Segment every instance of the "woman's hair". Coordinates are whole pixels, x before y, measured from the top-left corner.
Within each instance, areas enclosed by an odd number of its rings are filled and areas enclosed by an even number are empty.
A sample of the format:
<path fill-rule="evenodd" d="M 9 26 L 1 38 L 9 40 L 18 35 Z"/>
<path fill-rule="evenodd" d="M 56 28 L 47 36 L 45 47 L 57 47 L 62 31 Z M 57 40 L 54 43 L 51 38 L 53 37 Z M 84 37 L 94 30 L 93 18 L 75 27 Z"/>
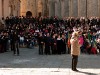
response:
<path fill-rule="evenodd" d="M 78 32 L 73 32 L 72 35 L 72 37 L 78 37 Z"/>

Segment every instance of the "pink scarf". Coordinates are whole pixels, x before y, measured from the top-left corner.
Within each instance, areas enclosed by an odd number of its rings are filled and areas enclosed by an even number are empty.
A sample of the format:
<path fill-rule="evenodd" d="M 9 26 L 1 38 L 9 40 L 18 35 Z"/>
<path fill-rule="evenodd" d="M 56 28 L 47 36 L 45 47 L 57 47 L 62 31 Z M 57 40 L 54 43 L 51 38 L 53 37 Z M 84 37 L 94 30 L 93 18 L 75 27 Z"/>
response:
<path fill-rule="evenodd" d="M 82 45 L 83 45 L 83 41 L 84 43 L 83 38 L 82 36 L 80 37 L 79 38 L 79 44 Z"/>

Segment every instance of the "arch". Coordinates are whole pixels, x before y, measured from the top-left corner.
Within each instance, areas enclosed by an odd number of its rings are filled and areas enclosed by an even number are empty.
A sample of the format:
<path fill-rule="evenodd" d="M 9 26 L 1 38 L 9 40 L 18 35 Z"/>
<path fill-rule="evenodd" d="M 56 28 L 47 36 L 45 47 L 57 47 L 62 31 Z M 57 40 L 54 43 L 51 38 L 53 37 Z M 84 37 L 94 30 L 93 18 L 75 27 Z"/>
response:
<path fill-rule="evenodd" d="M 31 17 L 32 16 L 32 12 L 31 11 L 27 11 L 26 13 L 26 17 Z"/>

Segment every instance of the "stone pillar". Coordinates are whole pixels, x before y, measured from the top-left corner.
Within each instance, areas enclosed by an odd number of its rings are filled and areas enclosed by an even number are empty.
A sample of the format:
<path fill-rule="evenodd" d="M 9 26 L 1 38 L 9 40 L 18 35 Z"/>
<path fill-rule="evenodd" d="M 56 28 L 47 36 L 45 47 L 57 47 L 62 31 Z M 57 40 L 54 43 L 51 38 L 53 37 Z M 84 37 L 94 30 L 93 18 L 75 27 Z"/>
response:
<path fill-rule="evenodd" d="M 15 0 L 13 2 L 13 16 L 17 16 L 17 9 L 18 5 L 17 7 L 17 1 Z"/>
<path fill-rule="evenodd" d="M 60 17 L 61 17 L 61 4 L 59 0 L 55 0 L 55 16 Z"/>
<path fill-rule="evenodd" d="M 87 7 L 86 4 L 86 0 L 78 0 L 79 4 L 78 2 L 79 5 L 78 6 L 79 11 L 78 9 L 78 16 L 81 17 L 86 17 L 87 12 L 86 14 Z"/>
<path fill-rule="evenodd" d="M 98 17 L 100 17 L 100 0 L 98 0 Z"/>
<path fill-rule="evenodd" d="M 0 20 L 2 16 L 2 0 L 0 0 Z"/>
<path fill-rule="evenodd" d="M 4 13 L 3 11 L 4 17 L 10 16 L 9 15 L 9 0 L 4 0 L 3 9 Z"/>
<path fill-rule="evenodd" d="M 33 5 L 34 11 L 32 12 L 34 12 L 33 16 L 37 16 L 37 1 L 39 0 L 33 0 Z"/>
<path fill-rule="evenodd" d="M 72 9 L 71 13 L 72 18 L 73 17 L 77 17 L 78 15 L 78 0 L 71 0 L 72 4 L 71 2 L 71 11 Z"/>
<path fill-rule="evenodd" d="M 72 2 L 73 1 L 69 0 L 69 17 L 71 17 L 72 11 Z"/>
<path fill-rule="evenodd" d="M 48 4 L 48 0 L 43 0 L 43 16 L 48 16 L 49 15 L 48 12 L 49 14 Z"/>
<path fill-rule="evenodd" d="M 19 0 L 18 1 L 18 6 L 17 4 L 18 8 L 17 11 L 18 11 L 17 15 L 20 16 L 20 5 L 21 1 Z"/>
<path fill-rule="evenodd" d="M 87 3 L 88 1 L 87 5 L 88 4 L 87 12 L 89 17 L 96 16 L 98 16 L 99 12 L 98 14 L 98 0 L 88 0 Z"/>
<path fill-rule="evenodd" d="M 30 11 L 30 0 L 26 0 L 26 12 L 29 11 Z"/>
<path fill-rule="evenodd" d="M 46 1 L 44 0 L 42 0 L 43 4 L 43 16 L 45 16 L 46 8 Z"/>
<path fill-rule="evenodd" d="M 69 17 L 69 0 L 65 0 L 64 3 L 64 15 L 65 17 Z"/>
<path fill-rule="evenodd" d="M 64 17 L 68 17 L 69 15 L 69 0 L 61 0 L 61 16 Z"/>
<path fill-rule="evenodd" d="M 63 18 L 65 14 L 65 10 L 64 7 L 65 9 L 64 4 L 65 0 L 61 0 L 61 17 Z"/>
<path fill-rule="evenodd" d="M 2 6 L 2 15 L 4 18 L 4 8 L 5 10 L 4 5 L 5 4 L 4 0 L 2 0 L 2 4 L 1 2 Z M 7 5 L 7 4 L 6 3 L 6 5 Z"/>
<path fill-rule="evenodd" d="M 52 2 L 51 0 L 47 1 L 49 2 L 49 18 L 52 14 L 52 10 L 51 6 Z"/>
<path fill-rule="evenodd" d="M 55 1 L 53 0 L 52 5 L 52 16 L 55 16 Z"/>
<path fill-rule="evenodd" d="M 54 0 L 49 0 L 49 15 L 50 17 L 53 16 L 51 17 L 55 16 L 55 5 Z"/>
<path fill-rule="evenodd" d="M 94 8 L 93 9 L 94 11 L 93 12 L 94 14 L 92 15 L 98 17 L 100 13 L 98 13 L 99 9 L 98 11 L 99 4 L 98 6 L 98 0 L 94 0 L 96 1 L 93 0 Z"/>
<path fill-rule="evenodd" d="M 38 16 L 41 16 L 43 11 L 43 8 L 42 4 L 43 6 L 42 0 L 38 0 L 37 5 L 37 10 Z"/>
<path fill-rule="evenodd" d="M 30 0 L 32 1 L 28 0 L 30 1 L 30 8 L 29 6 L 31 13 L 32 11 L 32 16 L 34 17 L 38 15 L 37 13 L 38 7 L 38 0 Z"/>
<path fill-rule="evenodd" d="M 21 11 L 20 15 L 23 16 L 27 15 L 26 14 L 27 4 L 26 0 L 21 0 L 21 6 L 20 11 Z"/>

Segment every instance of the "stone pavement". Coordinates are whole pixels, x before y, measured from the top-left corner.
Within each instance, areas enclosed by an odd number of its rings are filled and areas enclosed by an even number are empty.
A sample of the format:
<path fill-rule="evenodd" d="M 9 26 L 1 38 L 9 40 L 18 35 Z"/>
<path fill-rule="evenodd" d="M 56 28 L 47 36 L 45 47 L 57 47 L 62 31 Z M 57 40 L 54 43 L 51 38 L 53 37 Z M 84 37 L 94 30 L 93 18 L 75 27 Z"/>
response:
<path fill-rule="evenodd" d="M 82 54 L 79 56 L 78 69 L 81 72 L 75 72 L 71 70 L 71 56 L 67 54 L 59 55 L 38 55 L 38 48 L 36 47 L 33 49 L 21 48 L 20 51 L 20 56 L 14 56 L 12 52 L 8 52 L 0 54 L 0 75 L 100 75 L 100 55 L 92 55 Z"/>

